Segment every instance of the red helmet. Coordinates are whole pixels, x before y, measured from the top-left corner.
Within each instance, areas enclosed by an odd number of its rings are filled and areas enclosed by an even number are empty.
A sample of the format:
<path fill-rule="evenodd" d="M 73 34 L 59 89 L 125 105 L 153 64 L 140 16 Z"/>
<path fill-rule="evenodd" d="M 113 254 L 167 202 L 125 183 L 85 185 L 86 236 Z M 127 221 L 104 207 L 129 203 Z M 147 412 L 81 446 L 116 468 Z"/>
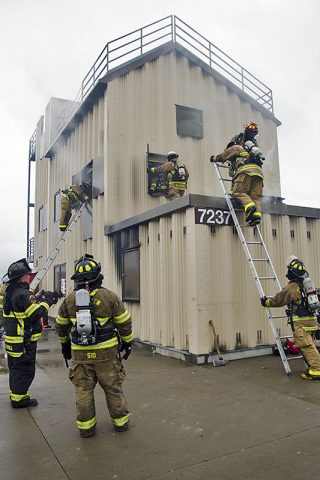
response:
<path fill-rule="evenodd" d="M 258 133 L 258 127 L 256 123 L 252 122 L 251 122 L 246 125 L 245 124 L 245 129 L 244 131 L 246 140 L 250 140 L 254 138 Z"/>

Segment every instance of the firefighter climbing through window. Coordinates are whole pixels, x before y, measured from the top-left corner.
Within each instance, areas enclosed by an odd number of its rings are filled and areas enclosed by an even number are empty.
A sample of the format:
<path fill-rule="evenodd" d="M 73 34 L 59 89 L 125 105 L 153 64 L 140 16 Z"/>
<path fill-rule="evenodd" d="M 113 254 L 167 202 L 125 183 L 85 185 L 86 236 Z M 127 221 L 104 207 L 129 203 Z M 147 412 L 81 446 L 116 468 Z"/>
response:
<path fill-rule="evenodd" d="M 59 229 L 62 233 L 66 230 L 72 214 L 72 209 L 79 207 L 83 203 L 89 202 L 92 197 L 92 186 L 90 182 L 85 182 L 80 185 L 71 185 L 69 188 L 62 190 L 61 195 L 61 204 L 60 202 L 61 209 L 60 216 Z"/>
<path fill-rule="evenodd" d="M 219 155 L 210 157 L 211 162 L 229 163 L 229 175 L 232 179 L 232 194 L 241 204 L 244 210 L 245 216 L 245 221 L 251 226 L 255 226 L 261 223 L 261 208 L 260 201 L 263 190 L 263 175 L 262 168 L 264 157 L 260 149 L 251 140 L 247 140 L 243 146 L 239 144 L 235 144 L 227 148 Z"/>
<path fill-rule="evenodd" d="M 179 155 L 173 151 L 167 153 L 167 162 L 158 167 L 152 167 L 148 169 L 148 173 L 155 174 L 152 180 L 149 190 L 151 194 L 156 191 L 159 187 L 158 183 L 160 183 L 166 196 L 171 200 L 179 198 L 183 196 L 187 188 L 187 182 L 189 177 L 189 173 L 185 165 L 177 162 Z M 159 181 L 157 176 L 159 176 Z"/>
<path fill-rule="evenodd" d="M 300 350 L 308 367 L 307 371 L 301 374 L 301 378 L 309 380 L 320 380 L 320 355 L 314 343 L 314 338 L 315 333 L 319 328 L 315 313 L 319 310 L 320 306 L 319 300 L 315 289 L 303 263 L 296 256 L 291 256 L 288 261 L 288 267 L 287 276 L 289 283 L 279 292 L 274 296 L 270 298 L 265 296 L 261 298 L 261 302 L 262 306 L 268 308 L 275 307 L 288 306 L 288 317 L 293 333 L 294 340 L 296 345 Z"/>

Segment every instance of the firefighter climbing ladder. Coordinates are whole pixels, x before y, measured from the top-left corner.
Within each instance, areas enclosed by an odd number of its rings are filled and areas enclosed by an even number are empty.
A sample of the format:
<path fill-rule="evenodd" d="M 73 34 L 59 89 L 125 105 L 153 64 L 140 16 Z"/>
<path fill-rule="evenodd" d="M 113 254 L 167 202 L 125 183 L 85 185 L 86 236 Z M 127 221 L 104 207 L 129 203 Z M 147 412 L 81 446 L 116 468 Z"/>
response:
<path fill-rule="evenodd" d="M 231 200 L 231 197 L 226 188 L 225 182 L 231 182 L 231 180 L 222 177 L 220 169 L 222 168 L 226 169 L 229 167 L 215 162 L 214 166 L 221 185 L 231 214 L 243 249 L 251 272 L 260 296 L 261 297 L 265 296 L 264 289 L 262 285 L 264 281 L 273 280 L 274 284 L 278 291 L 280 291 L 281 287 L 276 273 L 267 249 L 261 234 L 259 227 L 255 227 L 257 235 L 257 241 L 250 241 L 246 240 L 241 227 L 247 227 L 247 225 L 240 225 Z M 271 310 L 266 308 L 266 311 L 269 323 L 275 339 L 276 344 L 286 373 L 290 375 L 291 371 L 288 361 L 293 359 L 302 358 L 302 356 L 287 358 L 281 340 L 285 338 L 290 338 L 293 336 L 279 336 L 274 320 L 285 318 L 287 318 L 287 315 L 276 316 L 272 315 Z M 255 264 L 259 262 L 264 262 L 269 268 L 271 272 L 269 276 L 259 276 Z M 261 253 L 260 258 L 253 258 L 250 249 L 252 245 L 261 246 Z"/>
<path fill-rule="evenodd" d="M 64 243 L 71 233 L 73 228 L 78 221 L 81 215 L 82 211 L 85 207 L 87 203 L 82 203 L 78 208 L 74 210 L 73 214 L 70 220 L 67 228 L 50 254 L 32 281 L 30 285 L 30 290 L 34 291 L 41 281 L 45 276 L 55 259 L 60 251 Z"/>

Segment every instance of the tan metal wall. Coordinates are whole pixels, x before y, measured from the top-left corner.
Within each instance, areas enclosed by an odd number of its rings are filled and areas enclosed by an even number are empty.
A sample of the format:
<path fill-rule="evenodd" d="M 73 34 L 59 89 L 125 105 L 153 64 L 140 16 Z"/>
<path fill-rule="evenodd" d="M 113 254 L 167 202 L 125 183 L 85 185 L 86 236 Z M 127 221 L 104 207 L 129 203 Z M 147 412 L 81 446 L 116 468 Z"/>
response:
<path fill-rule="evenodd" d="M 134 316 L 135 336 L 140 339 L 179 349 L 186 349 L 195 354 L 208 353 L 211 349 L 211 338 L 208 321 L 212 318 L 217 328 L 221 344 L 228 350 L 239 348 L 251 348 L 261 345 L 273 344 L 274 340 L 264 310 L 260 304 L 258 293 L 238 238 L 231 227 L 218 227 L 214 234 L 208 225 L 196 225 L 194 221 L 194 211 L 191 207 L 185 212 L 162 218 L 140 227 L 141 257 L 141 304 L 129 306 Z M 267 214 L 263 216 L 262 233 L 282 286 L 288 282 L 285 277 L 287 257 L 291 254 L 295 254 L 303 258 L 315 283 L 320 286 L 318 241 L 320 230 L 320 220 L 307 221 L 310 230 L 306 230 L 306 219 Z M 272 296 L 276 291 L 273 281 L 265 281 L 265 293 Z M 279 320 L 278 326 L 282 335 L 291 333 L 284 320 Z M 259 266 L 258 271 L 259 275 L 271 274 L 265 267 Z M 248 229 L 247 240 L 254 240 L 253 229 Z M 241 337 L 241 344 L 236 342 L 237 332 Z M 294 230 L 295 238 L 291 239 L 290 230 Z M 258 257 L 259 252 L 252 250 L 252 255 Z M 307 231 L 311 231 L 311 238 L 307 240 Z M 279 310 L 279 314 L 283 314 L 283 310 Z"/>
<path fill-rule="evenodd" d="M 264 169 L 266 178 L 265 195 L 281 196 L 276 127 L 275 123 L 216 80 L 207 74 L 198 66 L 189 62 L 187 58 L 172 52 L 109 82 L 107 94 L 108 139 L 107 152 L 108 163 L 107 186 L 108 195 L 107 212 L 108 223 L 111 224 L 166 202 L 165 198 L 152 198 L 147 193 L 144 152 L 148 143 L 151 152 L 164 153 L 172 149 L 178 152 L 190 171 L 189 193 L 221 196 L 220 188 L 213 174 L 209 158 L 211 154 L 221 152 L 231 137 L 242 129 L 243 124 L 251 120 L 258 122 L 260 131 L 259 143 L 267 158 Z M 203 110 L 203 139 L 178 136 L 176 132 L 176 104 Z"/>
<path fill-rule="evenodd" d="M 93 200 L 93 240 L 82 241 L 80 221 L 54 264 L 67 263 L 68 288 L 73 288 L 69 279 L 73 272 L 74 261 L 85 252 L 92 253 L 101 261 L 106 286 L 121 294 L 121 282 L 116 270 L 113 238 L 104 236 L 104 226 L 112 224 L 167 202 L 166 198 L 153 198 L 147 195 L 145 154 L 147 142 L 152 152 L 164 153 L 172 149 L 177 150 L 190 171 L 189 193 L 221 196 L 221 191 L 208 160 L 210 155 L 221 151 L 231 136 L 240 130 L 242 124 L 251 120 L 257 121 L 260 129 L 260 145 L 267 158 L 264 169 L 266 176 L 265 195 L 281 196 L 280 187 L 276 127 L 273 122 L 196 66 L 181 56 L 171 53 L 109 82 L 107 90 L 70 135 L 56 146 L 56 152 L 51 160 L 37 158 L 35 257 L 38 253 L 37 217 L 39 206 L 48 201 L 48 234 L 44 234 L 47 254 L 54 247 L 57 237 L 57 225 L 53 226 L 53 198 L 55 192 L 71 183 L 72 175 L 79 171 L 87 162 L 101 155 L 105 157 L 104 194 Z M 236 332 L 241 333 L 241 347 L 253 347 L 259 344 L 274 342 L 238 240 L 231 227 L 220 227 L 214 234 L 206 225 L 195 225 L 193 207 L 184 212 L 176 213 L 139 226 L 141 275 L 141 302 L 127 304 L 134 320 L 134 334 L 139 339 L 200 354 L 211 351 L 211 340 L 208 322 L 212 318 L 216 324 L 221 343 L 228 349 L 236 348 Z M 320 285 L 319 254 L 320 221 L 286 216 L 264 215 L 262 230 L 272 258 L 283 283 L 287 256 L 292 253 L 302 256 L 317 284 Z M 203 110 L 204 139 L 177 136 L 175 103 Z M 53 268 L 44 282 L 44 288 L 53 289 Z M 261 331 L 261 339 L 257 340 L 257 331 Z M 310 231 L 310 239 L 306 238 L 306 231 Z M 276 229 L 276 237 L 271 233 Z"/>

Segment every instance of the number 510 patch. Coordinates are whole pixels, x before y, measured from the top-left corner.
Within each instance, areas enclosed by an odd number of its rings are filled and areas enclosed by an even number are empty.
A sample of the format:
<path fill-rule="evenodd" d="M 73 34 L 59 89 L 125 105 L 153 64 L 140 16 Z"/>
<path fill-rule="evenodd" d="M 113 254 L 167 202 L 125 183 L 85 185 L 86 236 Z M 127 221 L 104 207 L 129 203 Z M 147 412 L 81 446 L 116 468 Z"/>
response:
<path fill-rule="evenodd" d="M 233 219 L 229 210 L 216 209 L 195 207 L 195 223 L 198 224 L 221 225 L 226 225 L 230 226 L 234 225 Z"/>

